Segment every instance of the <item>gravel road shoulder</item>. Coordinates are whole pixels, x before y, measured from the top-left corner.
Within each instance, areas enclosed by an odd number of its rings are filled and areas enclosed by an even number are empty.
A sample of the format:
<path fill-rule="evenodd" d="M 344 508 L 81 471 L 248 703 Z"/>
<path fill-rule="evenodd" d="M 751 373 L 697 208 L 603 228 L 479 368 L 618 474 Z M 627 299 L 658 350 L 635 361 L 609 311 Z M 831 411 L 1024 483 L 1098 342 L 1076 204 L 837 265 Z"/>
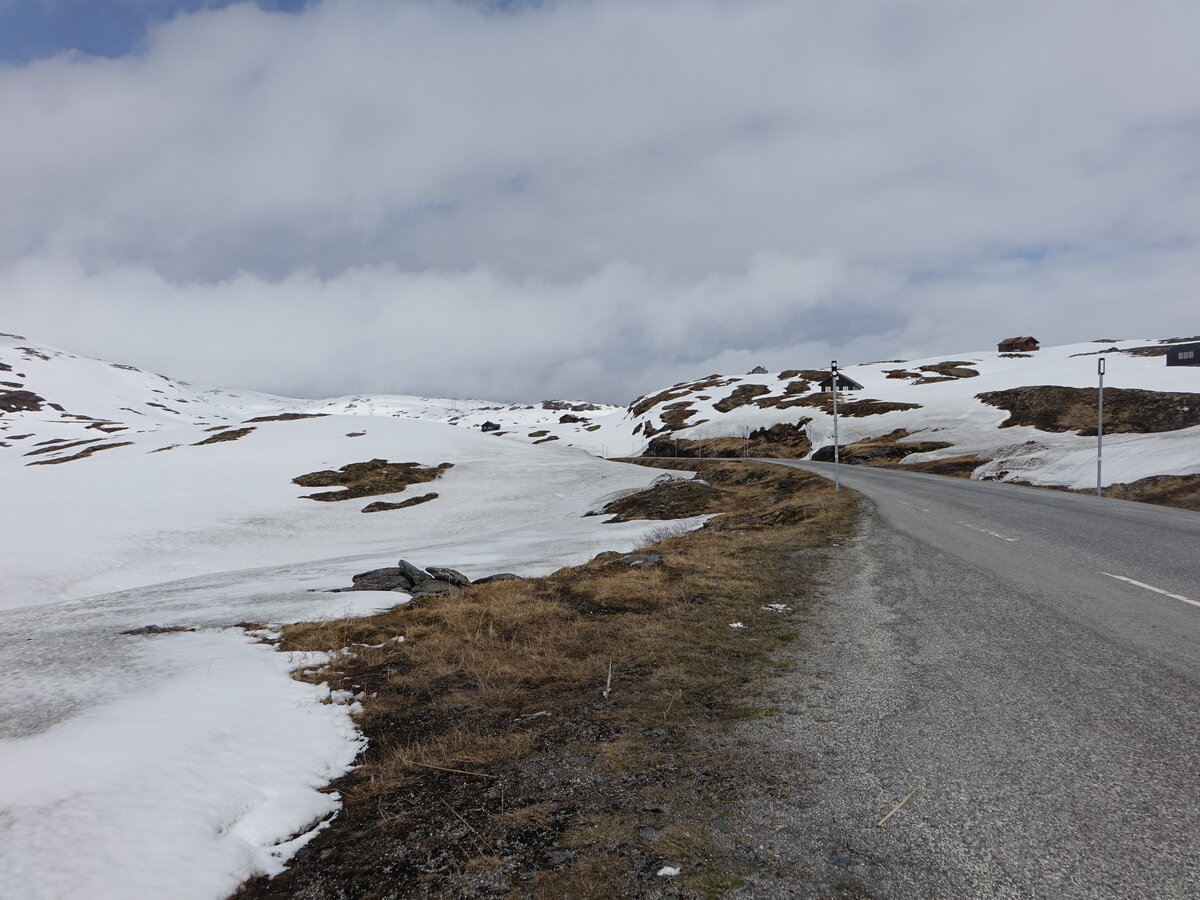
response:
<path fill-rule="evenodd" d="M 830 579 L 812 602 L 809 646 L 792 653 L 794 670 L 771 687 L 765 700 L 778 714 L 743 726 L 740 734 L 772 767 L 733 817 L 749 873 L 736 895 L 760 897 L 1192 897 L 1200 895 L 1200 853 L 1195 846 L 1200 768 L 1194 684 L 1169 667 L 1146 659 L 1057 613 L 1042 601 L 888 526 L 877 510 L 867 506 L 854 539 L 836 552 Z M 881 828 L 875 824 L 912 791 L 912 799 Z"/>

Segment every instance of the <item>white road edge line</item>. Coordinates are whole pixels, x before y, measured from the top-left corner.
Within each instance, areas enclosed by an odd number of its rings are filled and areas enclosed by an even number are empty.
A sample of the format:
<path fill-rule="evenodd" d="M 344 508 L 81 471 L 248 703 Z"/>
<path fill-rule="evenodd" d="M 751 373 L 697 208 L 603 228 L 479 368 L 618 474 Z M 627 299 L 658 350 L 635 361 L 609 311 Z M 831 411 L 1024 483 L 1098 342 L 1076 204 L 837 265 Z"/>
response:
<path fill-rule="evenodd" d="M 957 522 L 961 525 L 1009 542 L 1015 542 L 1019 540 L 1018 538 L 1008 537 L 985 528 L 964 522 Z"/>
<path fill-rule="evenodd" d="M 1100 573 L 1112 578 L 1126 582 L 1137 586 L 1169 597 L 1195 606 L 1200 607 L 1200 601 L 1194 600 L 1182 595 L 1176 594 L 1154 586 L 1123 576 L 1101 571 Z"/>

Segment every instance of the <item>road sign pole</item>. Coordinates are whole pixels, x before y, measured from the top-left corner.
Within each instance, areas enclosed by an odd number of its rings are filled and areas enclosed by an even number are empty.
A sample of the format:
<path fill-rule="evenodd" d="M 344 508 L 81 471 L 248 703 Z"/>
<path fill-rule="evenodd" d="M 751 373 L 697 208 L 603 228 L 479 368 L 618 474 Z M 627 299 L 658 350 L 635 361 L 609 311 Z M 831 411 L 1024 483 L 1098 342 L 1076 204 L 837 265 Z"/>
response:
<path fill-rule="evenodd" d="M 840 472 L 839 467 L 840 459 L 838 417 L 838 371 L 836 359 L 831 364 L 831 383 L 833 395 L 832 404 L 834 448 L 834 471 L 835 491 L 840 491 Z"/>
<path fill-rule="evenodd" d="M 1098 394 L 1097 459 L 1096 493 L 1097 497 L 1102 497 L 1102 448 L 1104 421 L 1103 414 L 1105 358 L 1101 356 L 1098 360 L 1098 377 L 1099 381 Z"/>

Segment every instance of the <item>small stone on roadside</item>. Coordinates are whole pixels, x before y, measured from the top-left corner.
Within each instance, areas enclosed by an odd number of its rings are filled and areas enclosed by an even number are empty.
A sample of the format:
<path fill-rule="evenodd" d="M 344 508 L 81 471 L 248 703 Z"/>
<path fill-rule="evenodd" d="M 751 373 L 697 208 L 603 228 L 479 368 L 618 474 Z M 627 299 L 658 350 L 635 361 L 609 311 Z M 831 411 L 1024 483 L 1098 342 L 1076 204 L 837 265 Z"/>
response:
<path fill-rule="evenodd" d="M 425 570 L 436 579 L 459 587 L 466 586 L 471 584 L 471 580 L 460 572 L 454 569 L 446 567 L 429 567 Z"/>
<path fill-rule="evenodd" d="M 606 565 L 624 565 L 635 568 L 648 568 L 657 566 L 662 563 L 662 557 L 657 555 L 649 554 L 629 554 L 612 560 L 606 563 Z"/>
<path fill-rule="evenodd" d="M 499 573 L 492 575 L 477 579 L 471 583 L 478 585 L 509 580 L 521 580 L 521 576 L 511 573 Z"/>

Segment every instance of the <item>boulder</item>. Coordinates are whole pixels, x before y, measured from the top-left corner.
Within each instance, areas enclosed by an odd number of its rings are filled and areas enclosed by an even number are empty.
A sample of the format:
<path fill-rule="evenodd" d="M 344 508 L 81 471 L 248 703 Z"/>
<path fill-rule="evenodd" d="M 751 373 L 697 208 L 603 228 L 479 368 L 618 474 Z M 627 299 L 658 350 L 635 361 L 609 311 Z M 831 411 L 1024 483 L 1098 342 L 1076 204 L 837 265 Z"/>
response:
<path fill-rule="evenodd" d="M 353 590 L 400 591 L 408 591 L 412 586 L 413 582 L 403 569 L 396 567 L 387 567 L 361 573 L 353 576 Z"/>
<path fill-rule="evenodd" d="M 648 568 L 657 566 L 662 563 L 662 557 L 657 555 L 649 554 L 629 554 L 609 561 L 605 565 L 623 565 L 638 568 Z"/>
<path fill-rule="evenodd" d="M 444 596 L 459 592 L 461 588 L 448 582 L 431 579 L 421 584 L 414 586 L 409 592 L 414 599 L 440 596 Z"/>
<path fill-rule="evenodd" d="M 443 567 L 429 567 L 425 570 L 437 580 L 461 587 L 471 584 L 471 580 L 461 573 L 451 568 Z"/>
<path fill-rule="evenodd" d="M 615 551 L 603 551 L 592 558 L 594 559 L 591 561 L 606 563 L 620 558 L 623 554 Z"/>
<path fill-rule="evenodd" d="M 493 422 L 489 420 L 484 422 L 481 426 L 481 431 L 486 432 L 496 431 L 500 429 L 500 424 Z"/>
<path fill-rule="evenodd" d="M 516 575 L 512 573 L 499 573 L 474 580 L 473 584 L 486 584 L 494 582 L 510 580 L 520 580 L 521 576 Z"/>
<path fill-rule="evenodd" d="M 409 579 L 413 587 L 433 580 L 433 577 L 421 569 L 405 560 L 402 559 L 398 561 L 397 566 Z"/>

